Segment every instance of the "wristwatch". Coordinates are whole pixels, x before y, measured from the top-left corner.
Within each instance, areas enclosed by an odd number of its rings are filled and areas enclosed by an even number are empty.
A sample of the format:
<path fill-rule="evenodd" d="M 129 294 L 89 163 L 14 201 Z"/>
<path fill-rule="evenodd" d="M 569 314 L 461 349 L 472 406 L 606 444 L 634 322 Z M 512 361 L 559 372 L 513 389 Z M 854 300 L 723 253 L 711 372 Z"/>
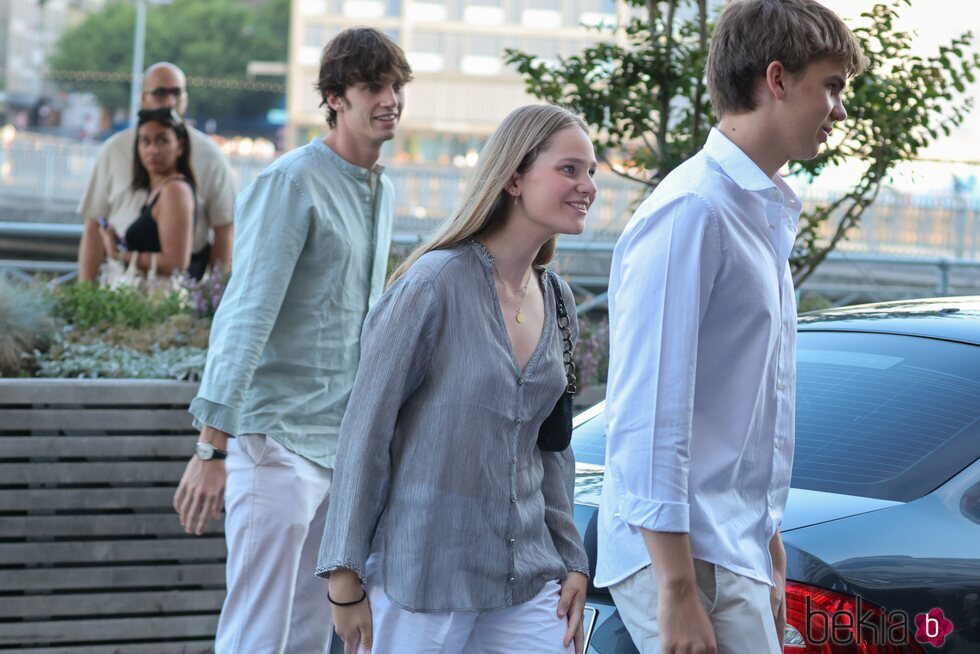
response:
<path fill-rule="evenodd" d="M 219 459 L 219 460 L 226 459 L 228 455 L 227 451 L 216 448 L 212 443 L 206 442 L 197 442 L 195 446 L 195 453 L 200 459 L 204 460 Z"/>

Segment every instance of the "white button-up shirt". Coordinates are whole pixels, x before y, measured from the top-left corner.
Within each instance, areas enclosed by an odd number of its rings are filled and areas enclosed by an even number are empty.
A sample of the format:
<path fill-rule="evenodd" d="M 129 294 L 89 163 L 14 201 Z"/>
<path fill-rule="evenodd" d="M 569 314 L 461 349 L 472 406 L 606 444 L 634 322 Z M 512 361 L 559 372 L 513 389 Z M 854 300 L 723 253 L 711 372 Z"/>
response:
<path fill-rule="evenodd" d="M 650 563 L 639 528 L 665 532 L 689 532 L 693 556 L 754 579 L 772 584 L 772 564 L 767 546 L 781 521 L 789 487 L 794 446 L 796 301 L 788 260 L 796 235 L 801 202 L 778 176 L 771 179 L 716 128 L 711 131 L 703 150 L 669 174 L 636 211 L 615 247 L 609 284 L 610 360 L 607 390 L 607 460 L 599 517 L 597 586 L 614 584 Z"/>

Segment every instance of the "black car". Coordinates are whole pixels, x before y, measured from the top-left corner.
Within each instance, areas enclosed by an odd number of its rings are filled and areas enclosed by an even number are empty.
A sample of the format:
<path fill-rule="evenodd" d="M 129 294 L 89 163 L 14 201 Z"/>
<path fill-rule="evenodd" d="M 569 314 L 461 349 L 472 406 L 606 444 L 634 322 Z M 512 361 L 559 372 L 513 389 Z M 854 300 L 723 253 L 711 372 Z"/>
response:
<path fill-rule="evenodd" d="M 786 654 L 910 654 L 915 653 L 980 654 L 980 297 L 892 302 L 805 314 L 799 320 L 797 368 L 797 430 L 792 486 L 781 531 L 788 555 L 788 620 Z M 577 460 L 576 519 L 595 568 L 596 518 L 605 451 L 604 419 L 601 404 L 577 417 L 573 445 Z M 588 651 L 600 654 L 636 652 L 606 590 L 590 588 L 588 622 L 591 631 Z"/>

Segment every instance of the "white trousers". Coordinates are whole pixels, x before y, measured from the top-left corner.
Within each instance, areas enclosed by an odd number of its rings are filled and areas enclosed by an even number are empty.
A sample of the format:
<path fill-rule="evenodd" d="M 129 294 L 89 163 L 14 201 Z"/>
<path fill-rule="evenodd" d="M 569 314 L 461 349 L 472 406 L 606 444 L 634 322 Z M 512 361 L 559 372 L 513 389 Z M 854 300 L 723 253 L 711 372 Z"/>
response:
<path fill-rule="evenodd" d="M 548 581 L 541 592 L 529 601 L 509 608 L 484 611 L 412 612 L 393 604 L 384 592 L 380 573 L 381 553 L 375 550 L 367 562 L 368 598 L 371 606 L 374 641 L 371 654 L 574 654 L 574 643 L 567 648 L 562 645 L 568 621 L 557 616 L 560 586 L 557 581 Z M 363 654 L 363 646 L 358 651 Z"/>
<path fill-rule="evenodd" d="M 781 654 L 770 602 L 770 587 L 766 584 L 732 572 L 720 566 L 696 559 L 694 560 L 699 595 L 714 629 L 719 654 Z M 642 654 L 660 654 L 660 636 L 657 618 L 659 586 L 649 565 L 609 588 L 622 619 L 633 641 Z"/>
<path fill-rule="evenodd" d="M 317 578 L 314 573 L 328 505 L 332 471 L 289 451 L 273 439 L 253 434 L 230 439 L 225 497 L 225 529 L 228 552 L 226 570 L 227 594 L 218 623 L 215 647 L 216 654 L 328 654 L 332 636 L 332 619 L 325 580 Z"/>

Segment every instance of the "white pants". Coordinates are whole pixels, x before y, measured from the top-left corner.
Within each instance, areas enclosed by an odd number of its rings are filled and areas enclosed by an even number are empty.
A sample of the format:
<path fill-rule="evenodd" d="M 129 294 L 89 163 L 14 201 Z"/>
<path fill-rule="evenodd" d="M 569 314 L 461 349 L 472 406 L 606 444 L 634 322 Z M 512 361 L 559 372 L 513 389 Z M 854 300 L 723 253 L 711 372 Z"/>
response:
<path fill-rule="evenodd" d="M 373 638 L 372 654 L 574 654 L 574 643 L 567 648 L 562 645 L 568 621 L 557 616 L 560 587 L 558 581 L 548 581 L 538 595 L 523 604 L 503 609 L 480 611 L 413 612 L 393 604 L 384 592 L 380 569 L 380 552 L 375 551 L 367 563 L 368 595 L 372 614 Z M 363 646 L 358 651 L 364 653 Z"/>
<path fill-rule="evenodd" d="M 720 566 L 696 559 L 694 563 L 699 594 L 714 629 L 719 654 L 781 654 L 770 602 L 770 587 L 766 584 L 732 572 Z M 642 654 L 660 654 L 660 638 L 657 618 L 659 586 L 649 565 L 609 588 L 621 617 L 635 644 Z"/>
<path fill-rule="evenodd" d="M 328 505 L 332 471 L 289 451 L 273 439 L 253 434 L 230 439 L 225 497 L 225 529 L 228 552 L 226 571 L 227 593 L 218 624 L 215 647 L 216 654 L 325 654 L 329 652 L 332 633 L 332 617 L 326 593 L 326 581 L 316 577 L 314 573 Z"/>

